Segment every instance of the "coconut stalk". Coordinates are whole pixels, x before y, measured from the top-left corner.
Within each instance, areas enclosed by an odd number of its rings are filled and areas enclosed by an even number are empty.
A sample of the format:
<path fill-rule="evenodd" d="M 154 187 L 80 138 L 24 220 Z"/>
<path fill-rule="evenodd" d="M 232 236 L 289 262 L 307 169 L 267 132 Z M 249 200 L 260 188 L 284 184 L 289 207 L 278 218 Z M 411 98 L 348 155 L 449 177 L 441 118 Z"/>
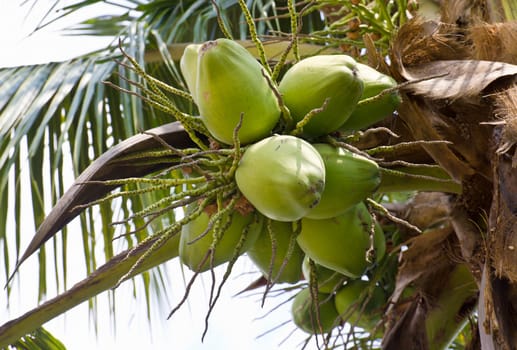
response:
<path fill-rule="evenodd" d="M 432 168 L 424 168 L 416 169 L 412 167 L 406 168 L 390 169 L 380 168 L 381 176 L 381 182 L 377 191 L 381 193 L 390 192 L 413 191 L 431 191 L 453 193 L 460 194 L 462 190 L 461 184 L 458 183 L 449 178 L 442 178 L 431 175 L 436 171 Z"/>

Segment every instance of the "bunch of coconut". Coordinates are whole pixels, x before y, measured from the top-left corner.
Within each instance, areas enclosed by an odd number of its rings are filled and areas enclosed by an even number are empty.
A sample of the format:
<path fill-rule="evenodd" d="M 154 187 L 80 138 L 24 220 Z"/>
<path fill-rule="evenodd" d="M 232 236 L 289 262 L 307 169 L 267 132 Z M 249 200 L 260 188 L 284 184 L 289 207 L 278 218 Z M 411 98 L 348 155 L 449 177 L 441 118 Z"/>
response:
<path fill-rule="evenodd" d="M 230 39 L 219 39 L 201 44 L 193 44 L 187 47 L 181 61 L 181 70 L 202 122 L 216 143 L 241 149 L 239 160 L 229 173 L 248 209 L 221 213 L 205 210 L 181 229 L 180 260 L 194 271 L 201 272 L 230 260 L 237 254 L 247 254 L 267 279 L 274 282 L 294 283 L 320 274 L 317 295 L 304 288 L 293 301 L 293 319 L 299 327 L 311 333 L 328 332 L 340 322 L 340 317 L 369 285 L 360 279 L 385 253 L 385 239 L 381 228 L 369 212 L 363 201 L 376 191 L 381 181 L 381 173 L 376 161 L 332 142 L 326 137 L 340 130 L 358 130 L 366 128 L 394 112 L 401 100 L 395 91 L 372 99 L 381 92 L 397 85 L 393 79 L 346 55 L 320 55 L 306 58 L 294 63 L 276 82 L 271 76 L 270 71 L 243 47 Z M 312 313 L 314 300 L 326 302 L 319 322 L 315 322 Z M 373 308 L 386 298 L 374 287 L 375 303 L 366 307 Z M 215 240 L 212 235 L 214 222 L 225 229 L 216 231 L 223 234 Z M 187 207 L 187 212 L 195 212 L 196 202 Z M 208 258 L 209 249 L 215 253 Z M 371 103 L 360 103 L 369 99 Z"/>

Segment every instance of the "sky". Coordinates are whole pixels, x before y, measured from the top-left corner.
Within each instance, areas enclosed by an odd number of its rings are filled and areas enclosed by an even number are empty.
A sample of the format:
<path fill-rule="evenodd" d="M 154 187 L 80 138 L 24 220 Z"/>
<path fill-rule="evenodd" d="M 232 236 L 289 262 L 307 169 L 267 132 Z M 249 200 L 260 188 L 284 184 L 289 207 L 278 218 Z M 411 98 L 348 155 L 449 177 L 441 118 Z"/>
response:
<path fill-rule="evenodd" d="M 113 6 L 101 5 L 92 6 L 92 10 L 70 15 L 70 17 L 49 25 L 39 31 L 34 32 L 43 17 L 54 4 L 56 0 L 0 0 L 0 48 L 0 67 L 5 67 L 65 60 L 106 45 L 112 39 L 106 38 L 81 38 L 80 45 L 75 37 L 61 35 L 59 31 L 68 25 L 74 24 L 96 12 L 102 12 L 107 9 L 114 11 Z M 60 15 L 55 9 L 51 14 Z M 31 5 L 36 1 L 36 6 Z"/>
<path fill-rule="evenodd" d="M 154 301 L 149 324 L 141 286 L 137 283 L 137 297 L 133 297 L 134 288 L 131 282 L 125 282 L 116 291 L 116 317 L 113 323 L 106 292 L 97 298 L 97 324 L 93 321 L 86 302 L 43 326 L 64 343 L 68 349 L 77 350 L 94 348 L 99 350 L 136 349 L 191 349 L 195 350 L 240 349 L 298 349 L 305 336 L 301 331 L 295 331 L 295 325 L 289 323 L 271 332 L 269 330 L 290 320 L 289 302 L 277 308 L 286 296 L 268 299 L 263 309 L 259 306 L 260 295 L 233 296 L 259 276 L 249 260 L 243 257 L 238 262 L 210 319 L 209 328 L 205 340 L 201 343 L 210 285 L 210 276 L 205 275 L 196 283 L 188 302 L 170 320 L 165 319 L 170 311 L 182 297 L 189 272 L 181 269 L 178 260 L 167 263 L 167 295 L 165 305 Z M 42 16 L 55 1 L 38 1 L 36 6 L 29 12 L 32 1 L 22 1 L 0 0 L 0 67 L 5 67 L 65 60 L 106 45 L 111 39 L 94 40 L 86 38 L 64 37 L 59 32 L 60 28 L 85 18 L 99 11 L 103 13 L 106 5 L 95 8 L 92 12 L 75 15 L 66 21 L 57 23 L 37 32 L 33 32 Z M 20 269 L 19 276 L 12 285 L 11 299 L 7 301 L 5 293 L 0 294 L 0 314 L 0 325 L 36 306 L 37 300 L 37 279 L 29 276 L 37 276 L 37 260 L 34 255 Z M 73 221 L 69 226 L 69 286 L 84 278 L 85 272 L 77 222 Z M 27 245 L 34 232 L 34 223 L 25 219 L 22 228 L 23 235 L 22 248 Z M 53 297 L 57 292 L 54 281 L 50 278 L 48 297 Z M 21 171 L 27 182 L 30 175 L 27 167 L 23 166 Z M 218 280 L 225 271 L 223 267 L 217 269 Z M 47 243 L 47 254 L 53 254 L 52 246 Z M 265 318 L 261 318 L 272 308 L 277 309 Z M 71 177 L 65 180 L 70 186 L 73 181 Z M 11 221 L 8 231 L 14 229 Z"/>

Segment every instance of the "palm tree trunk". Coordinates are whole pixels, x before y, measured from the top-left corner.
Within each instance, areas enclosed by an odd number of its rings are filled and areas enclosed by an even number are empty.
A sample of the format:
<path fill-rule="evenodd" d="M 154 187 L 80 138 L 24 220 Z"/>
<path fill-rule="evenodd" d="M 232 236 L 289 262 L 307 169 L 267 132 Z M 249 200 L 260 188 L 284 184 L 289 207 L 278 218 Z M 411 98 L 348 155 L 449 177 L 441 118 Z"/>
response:
<path fill-rule="evenodd" d="M 435 147 L 427 149 L 431 157 L 447 171 L 452 178 L 462 181 L 463 193 L 458 196 L 450 196 L 452 224 L 460 246 L 461 260 L 466 261 L 477 280 L 479 287 L 478 312 L 478 336 L 473 337 L 471 346 L 486 349 L 517 349 L 517 343 L 517 202 L 517 152 L 515 146 L 517 139 L 517 89 L 513 82 L 514 72 L 507 78 L 500 74 L 481 86 L 481 79 L 473 69 L 469 72 L 468 65 L 484 66 L 485 77 L 490 75 L 495 61 L 508 63 L 511 70 L 516 68 L 515 24 L 503 20 L 515 18 L 515 2 L 502 0 L 488 1 L 449 0 L 442 2 L 442 24 L 416 20 L 401 28 L 398 39 L 393 44 L 393 75 L 402 79 L 421 74 L 431 77 L 435 67 L 444 61 L 443 70 L 449 78 L 436 78 L 427 86 L 411 86 L 399 114 L 416 139 L 443 140 L 452 142 L 440 150 Z M 432 304 L 422 297 L 415 298 L 411 305 L 417 312 L 410 314 L 393 311 L 398 320 L 389 326 L 385 343 L 393 348 L 402 345 L 389 336 L 405 325 L 409 331 L 419 332 L 420 326 L 432 312 Z M 432 284 L 425 285 L 420 277 L 421 296 L 432 295 Z M 434 344 L 429 342 L 418 345 L 418 349 L 432 348 Z M 413 339 L 420 334 L 407 334 L 403 337 Z M 453 92 L 454 86 L 461 86 L 457 93 Z M 401 272 L 408 274 L 407 268 Z M 484 60 L 492 62 L 473 61 Z"/>

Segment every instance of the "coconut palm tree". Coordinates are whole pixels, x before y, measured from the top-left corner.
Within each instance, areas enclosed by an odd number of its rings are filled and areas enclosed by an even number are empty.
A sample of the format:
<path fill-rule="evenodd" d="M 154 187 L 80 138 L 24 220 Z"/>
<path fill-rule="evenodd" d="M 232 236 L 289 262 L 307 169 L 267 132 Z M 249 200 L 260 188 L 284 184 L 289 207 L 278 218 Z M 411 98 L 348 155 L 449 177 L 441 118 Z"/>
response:
<path fill-rule="evenodd" d="M 59 239 L 55 234 L 80 213 L 88 278 L 27 314 L 0 327 L 0 344 L 10 344 L 55 316 L 130 277 L 143 273 L 147 293 L 155 292 L 148 278 L 160 278 L 160 269 L 150 276 L 147 271 L 178 254 L 166 244 L 155 249 L 163 228 L 178 220 L 172 211 L 163 220 L 122 222 L 132 235 L 123 235 L 129 250 L 117 251 L 112 242 L 117 232 L 110 224 L 118 218 L 109 201 L 101 199 L 94 208 L 86 205 L 124 184 L 128 195 L 117 204 L 126 217 L 145 208 L 168 194 L 159 190 L 139 195 L 143 188 L 135 181 L 105 182 L 114 179 L 130 179 L 169 167 L 175 160 L 159 155 L 151 162 L 137 162 L 139 153 L 166 143 L 176 149 L 190 147 L 196 136 L 172 120 L 164 105 L 153 100 L 154 78 L 186 91 L 177 63 L 187 42 L 200 42 L 223 36 L 246 41 L 245 46 L 261 49 L 256 38 L 269 39 L 265 55 L 274 63 L 283 61 L 294 45 L 301 56 L 318 54 L 322 49 L 351 54 L 395 78 L 403 101 L 395 114 L 375 125 L 377 129 L 359 133 L 348 139 L 350 146 L 376 157 L 385 170 L 380 192 L 414 191 L 410 197 L 389 196 L 367 202 L 378 212 L 392 245 L 387 258 L 368 279 L 382 285 L 391 298 L 383 305 L 377 327 L 369 332 L 372 339 L 381 339 L 385 349 L 439 349 L 449 346 L 490 349 L 511 348 L 516 346 L 514 299 L 515 290 L 514 253 L 515 202 L 514 77 L 516 73 L 513 39 L 516 25 L 505 20 L 516 18 L 513 2 L 441 0 L 440 22 L 414 17 L 413 1 L 292 2 L 229 1 L 133 1 L 122 16 L 94 19 L 74 28 L 74 32 L 117 37 L 109 48 L 70 61 L 0 70 L 5 89 L 0 95 L 0 188 L 5 204 L 13 187 L 15 222 L 21 222 L 20 186 L 30 186 L 37 235 L 18 262 L 39 250 L 41 271 L 46 271 L 45 242 L 50 238 L 66 252 L 66 230 Z M 98 266 L 91 230 L 96 213 L 100 213 L 106 264 Z M 68 190 L 63 187 L 64 145 L 70 145 L 77 185 Z M 32 182 L 26 185 L 18 180 L 23 144 L 27 145 Z M 181 96 L 171 98 L 176 109 L 194 114 L 197 107 Z M 4 243 L 5 276 L 12 274 L 9 255 L 19 256 L 21 247 L 16 246 L 14 254 Z M 45 218 L 45 180 L 50 183 L 53 211 Z M 359 347 L 379 345 L 341 336 L 335 345 L 357 341 Z M 97 1 L 84 1 L 64 9 L 71 12 Z M 0 225 L 6 226 L 7 208 L 0 213 Z M 44 174 L 42 165 L 48 159 L 50 171 Z M 66 256 L 60 272 L 66 277 Z M 40 295 L 45 294 L 45 282 L 40 283 Z M 151 133 L 133 136 L 156 126 Z M 3 241 L 14 239 L 4 234 Z"/>

